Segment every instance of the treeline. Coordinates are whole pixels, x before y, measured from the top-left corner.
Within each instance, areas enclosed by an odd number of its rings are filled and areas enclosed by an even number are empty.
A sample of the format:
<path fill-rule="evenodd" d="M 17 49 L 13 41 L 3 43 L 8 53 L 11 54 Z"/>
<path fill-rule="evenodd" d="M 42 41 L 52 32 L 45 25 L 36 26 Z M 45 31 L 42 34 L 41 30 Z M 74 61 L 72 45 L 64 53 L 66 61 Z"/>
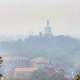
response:
<path fill-rule="evenodd" d="M 42 69 L 43 70 L 38 70 L 33 73 L 32 78 L 31 80 L 80 80 L 80 73 L 76 73 L 75 75 L 71 77 L 67 77 L 67 75 L 65 75 L 64 71 L 59 72 L 51 74 L 46 72 L 46 71 Z"/>

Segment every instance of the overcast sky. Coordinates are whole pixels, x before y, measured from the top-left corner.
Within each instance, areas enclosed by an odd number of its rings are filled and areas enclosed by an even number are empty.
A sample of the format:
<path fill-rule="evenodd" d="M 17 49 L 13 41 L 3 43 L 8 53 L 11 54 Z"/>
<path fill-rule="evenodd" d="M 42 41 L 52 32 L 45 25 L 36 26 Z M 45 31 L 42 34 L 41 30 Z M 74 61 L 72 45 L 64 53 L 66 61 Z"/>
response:
<path fill-rule="evenodd" d="M 16 35 L 20 34 L 18 35 L 33 33 L 37 33 L 39 31 L 43 31 L 43 28 L 44 30 L 46 20 L 49 19 L 51 21 L 51 25 L 53 29 L 54 33 L 55 34 L 59 34 L 57 35 L 61 34 L 70 35 L 75 37 L 77 37 L 75 36 L 80 37 L 80 0 L 0 0 L 0 33 L 1 35 L 6 34 L 10 35 L 12 34 Z"/>

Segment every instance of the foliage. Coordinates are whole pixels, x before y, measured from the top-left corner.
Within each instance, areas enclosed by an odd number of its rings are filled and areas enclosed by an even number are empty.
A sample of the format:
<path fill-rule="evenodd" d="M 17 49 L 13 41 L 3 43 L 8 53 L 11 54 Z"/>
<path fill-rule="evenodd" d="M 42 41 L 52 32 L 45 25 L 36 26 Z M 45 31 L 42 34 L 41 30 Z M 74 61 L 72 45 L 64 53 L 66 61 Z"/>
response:
<path fill-rule="evenodd" d="M 75 76 L 75 80 L 80 80 L 80 73 Z"/>
<path fill-rule="evenodd" d="M 39 71 L 35 71 L 32 76 L 32 80 L 49 80 L 49 76 L 46 72 L 42 70 L 37 70 Z"/>
<path fill-rule="evenodd" d="M 33 73 L 32 80 L 64 80 L 64 75 L 61 71 L 61 73 L 57 73 L 51 76 L 44 70 L 39 70 L 37 71 L 36 71 Z"/>
<path fill-rule="evenodd" d="M 3 62 L 3 60 L 1 56 L 0 57 L 0 64 L 4 63 Z"/>
<path fill-rule="evenodd" d="M 1 67 L 2 62 L 3 64 L 3 60 L 1 56 L 0 57 L 0 69 Z M 3 76 L 0 72 L 0 78 L 3 77 Z"/>

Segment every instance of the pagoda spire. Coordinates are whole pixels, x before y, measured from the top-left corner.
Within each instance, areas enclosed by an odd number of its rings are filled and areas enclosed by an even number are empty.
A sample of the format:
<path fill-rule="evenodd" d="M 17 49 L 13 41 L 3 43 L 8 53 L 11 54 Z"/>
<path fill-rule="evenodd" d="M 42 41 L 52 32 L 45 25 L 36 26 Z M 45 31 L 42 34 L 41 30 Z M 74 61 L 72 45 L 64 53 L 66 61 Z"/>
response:
<path fill-rule="evenodd" d="M 50 21 L 48 19 L 46 22 L 45 33 L 45 35 L 49 36 L 52 35 L 52 28 L 50 24 Z"/>

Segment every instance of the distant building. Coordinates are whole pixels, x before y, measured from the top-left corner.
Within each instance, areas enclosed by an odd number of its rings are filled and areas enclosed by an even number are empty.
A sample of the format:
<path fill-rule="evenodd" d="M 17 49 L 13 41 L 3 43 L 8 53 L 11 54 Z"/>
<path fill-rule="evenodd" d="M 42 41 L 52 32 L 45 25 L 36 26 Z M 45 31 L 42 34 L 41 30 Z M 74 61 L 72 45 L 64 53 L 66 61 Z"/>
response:
<path fill-rule="evenodd" d="M 41 32 L 38 34 L 41 36 L 43 36 L 43 33 Z"/>
<path fill-rule="evenodd" d="M 26 58 L 28 57 L 20 56 L 16 56 L 11 58 L 5 62 L 6 68 L 6 70 L 5 74 L 6 72 L 5 76 L 9 76 L 15 78 L 30 78 L 30 77 L 35 70 L 37 70 L 37 68 L 35 64 L 31 61 L 31 59 Z"/>
<path fill-rule="evenodd" d="M 22 78 L 26 77 L 29 78 L 33 73 L 35 71 L 41 68 L 42 68 L 47 64 L 48 64 L 49 61 L 46 59 L 42 57 L 39 57 L 32 60 L 33 59 L 27 59 L 24 57 L 20 58 L 17 58 L 16 63 L 17 61 L 17 64 L 14 71 L 14 77 L 18 77 Z"/>
<path fill-rule="evenodd" d="M 38 58 L 33 59 L 33 63 L 35 64 L 38 69 L 44 68 L 49 62 L 48 60 L 42 57 L 38 57 Z"/>
<path fill-rule="evenodd" d="M 48 64 L 49 62 L 50 61 L 42 57 L 38 57 L 32 60 L 32 61 L 37 64 Z"/>
<path fill-rule="evenodd" d="M 16 64 L 14 71 L 14 77 L 25 78 L 29 78 L 36 69 L 37 71 L 37 68 L 33 62 L 29 59 L 28 59 L 25 57 L 18 57 L 15 62 Z"/>
<path fill-rule="evenodd" d="M 38 69 L 34 66 L 30 67 L 18 68 L 15 69 L 14 77 L 19 78 L 30 78 L 33 72 L 37 70 Z"/>
<path fill-rule="evenodd" d="M 45 36 L 52 36 L 53 35 L 52 32 L 52 28 L 51 28 L 49 20 L 47 20 L 46 23 L 45 32 Z"/>

